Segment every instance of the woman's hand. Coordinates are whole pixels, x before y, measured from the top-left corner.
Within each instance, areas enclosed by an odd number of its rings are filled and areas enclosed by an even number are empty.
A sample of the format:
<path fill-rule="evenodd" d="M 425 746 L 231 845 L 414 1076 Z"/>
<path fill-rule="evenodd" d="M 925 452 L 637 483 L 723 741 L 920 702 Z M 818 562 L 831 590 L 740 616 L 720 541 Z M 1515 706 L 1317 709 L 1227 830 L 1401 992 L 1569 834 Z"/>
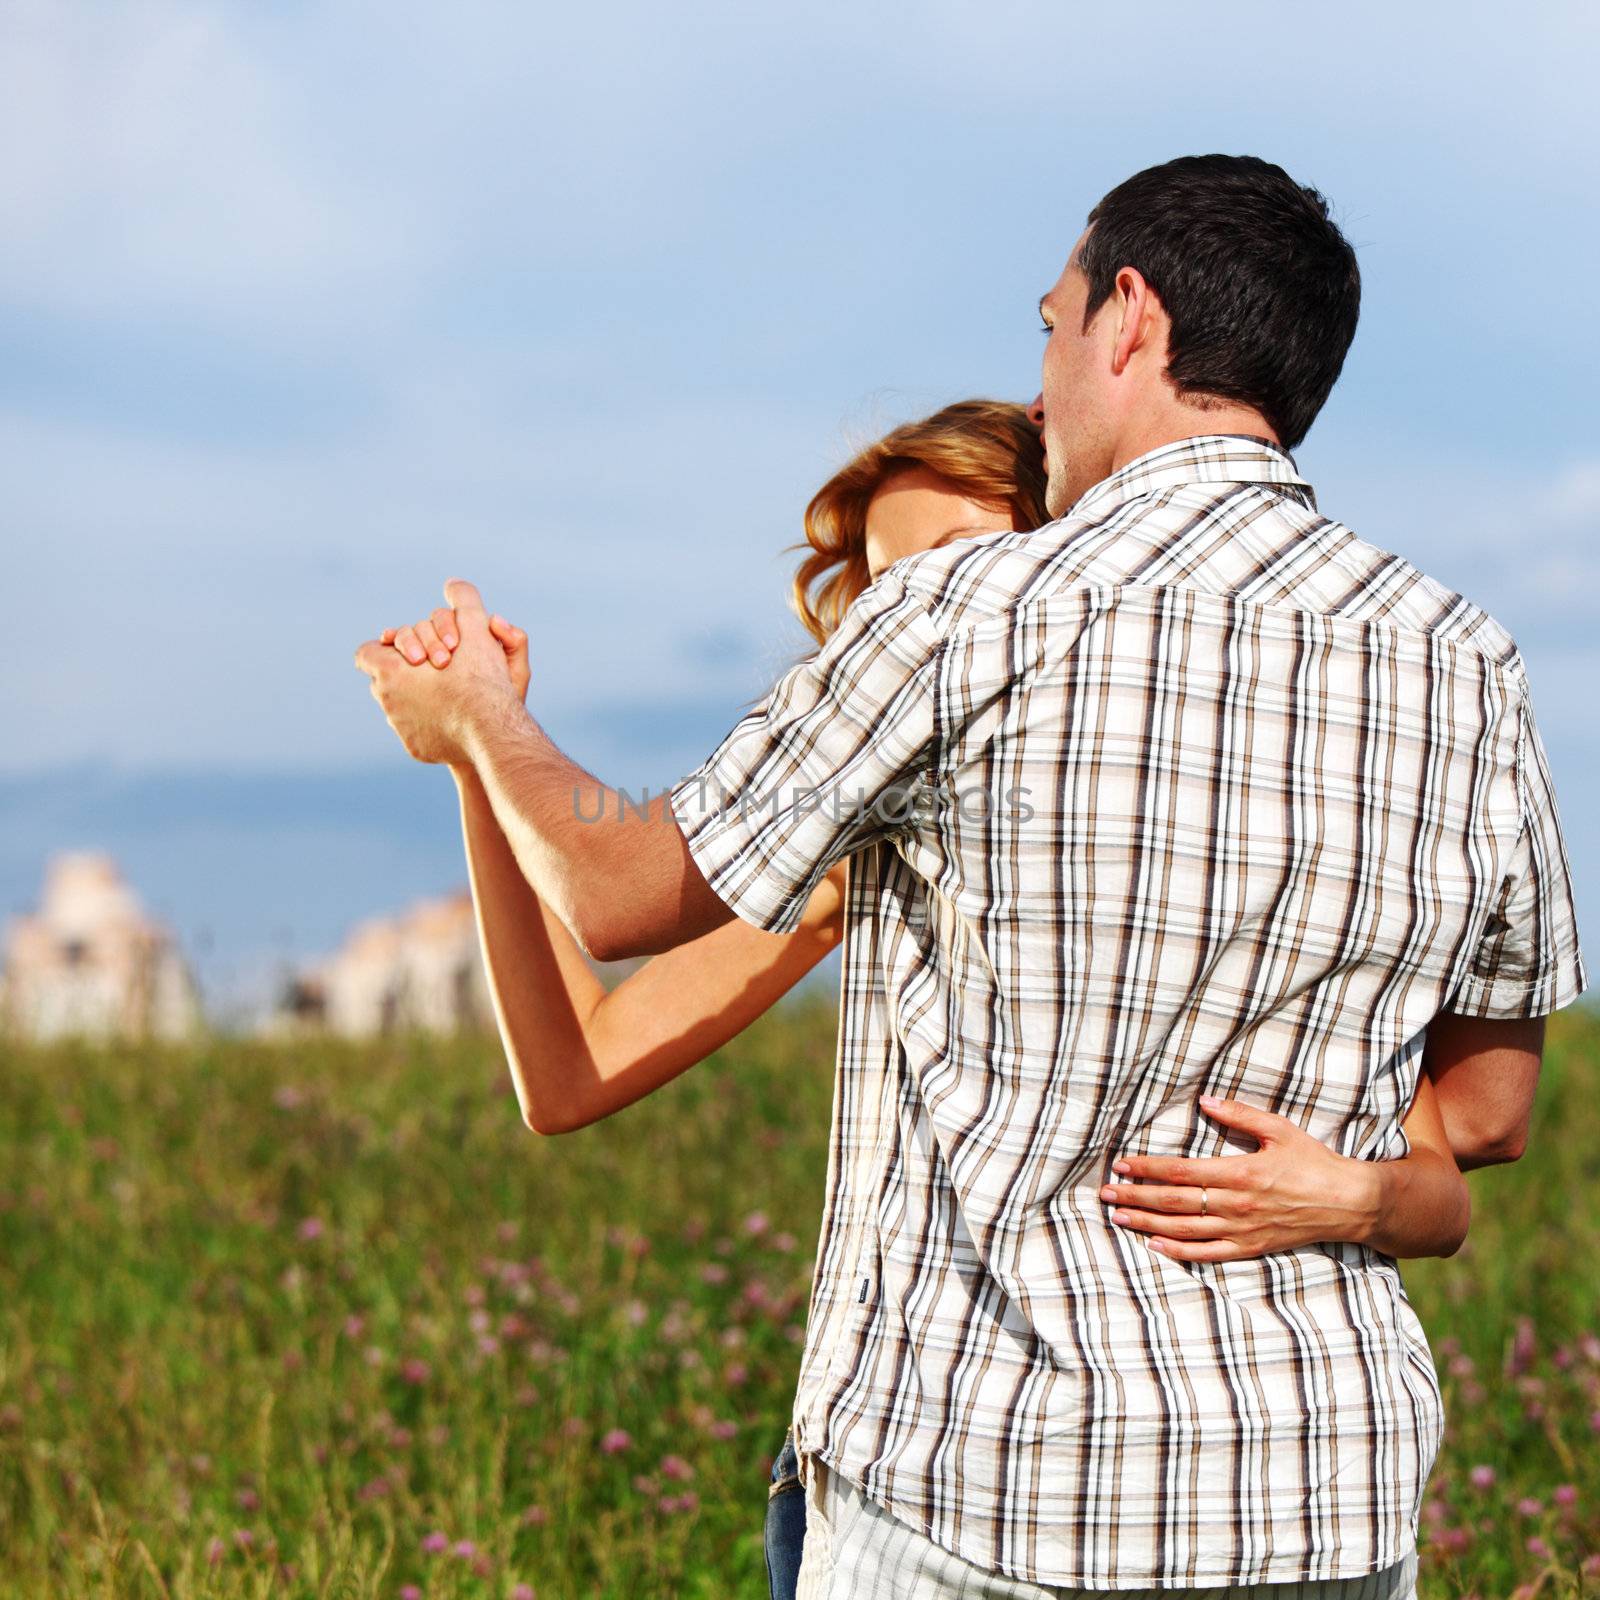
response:
<path fill-rule="evenodd" d="M 454 608 L 441 606 L 416 624 L 383 630 L 378 642 L 392 645 L 415 667 L 428 661 L 441 670 L 449 665 L 460 638 Z M 497 614 L 489 617 L 489 631 L 506 652 L 508 670 L 517 696 L 525 702 L 530 680 L 527 634 Z"/>
<path fill-rule="evenodd" d="M 1107 1184 L 1099 1197 L 1114 1206 L 1112 1223 L 1150 1235 L 1149 1248 L 1179 1260 L 1214 1262 L 1249 1258 L 1310 1243 L 1340 1241 L 1364 1242 L 1379 1221 L 1383 1194 L 1377 1162 L 1339 1156 L 1287 1118 L 1237 1101 L 1201 1096 L 1199 1104 L 1208 1117 L 1257 1138 L 1260 1148 L 1248 1154 L 1209 1158 L 1127 1156 L 1112 1163 L 1118 1176 L 1145 1181 Z"/>

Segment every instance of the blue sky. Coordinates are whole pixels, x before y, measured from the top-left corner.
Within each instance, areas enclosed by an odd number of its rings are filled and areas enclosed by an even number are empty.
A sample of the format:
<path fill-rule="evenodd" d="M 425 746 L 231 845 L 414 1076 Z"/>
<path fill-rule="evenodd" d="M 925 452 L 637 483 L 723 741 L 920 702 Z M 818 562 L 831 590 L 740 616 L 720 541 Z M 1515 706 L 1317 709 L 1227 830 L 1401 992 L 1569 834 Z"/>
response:
<path fill-rule="evenodd" d="M 856 441 L 956 397 L 1034 394 L 1040 349 L 1035 308 L 1097 196 L 1132 170 L 1180 152 L 1262 153 L 1327 192 L 1363 261 L 1363 321 L 1342 382 L 1298 456 L 1326 511 L 1489 607 L 1523 644 L 1593 939 L 1600 939 L 1596 599 L 1600 589 L 1600 333 L 1590 276 L 1600 242 L 1600 40 L 1584 7 L 1338 8 L 1153 6 L 1135 14 L 1045 4 L 539 7 L 11 1 L 0 15 L 0 462 L 13 589 L 0 743 L 0 911 L 22 909 L 54 844 L 107 844 L 196 952 L 219 993 L 332 940 L 350 919 L 460 880 L 448 779 L 405 762 L 348 661 L 357 641 L 432 606 L 443 577 L 463 573 L 533 635 L 533 708 L 561 743 L 611 782 L 661 783 L 689 769 L 805 642 L 783 603 L 803 504 Z"/>

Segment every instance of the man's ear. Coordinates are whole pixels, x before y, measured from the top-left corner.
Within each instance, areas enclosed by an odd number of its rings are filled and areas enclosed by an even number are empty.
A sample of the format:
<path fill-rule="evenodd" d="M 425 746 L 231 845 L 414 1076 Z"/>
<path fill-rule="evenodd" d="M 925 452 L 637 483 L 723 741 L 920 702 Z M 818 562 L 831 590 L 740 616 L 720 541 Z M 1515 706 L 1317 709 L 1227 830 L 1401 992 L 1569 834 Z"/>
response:
<path fill-rule="evenodd" d="M 1157 342 L 1165 350 L 1167 317 L 1159 298 L 1138 270 L 1130 266 L 1125 266 L 1117 273 L 1111 302 L 1119 318 L 1112 354 L 1112 372 L 1120 376 L 1136 352 L 1150 348 Z"/>

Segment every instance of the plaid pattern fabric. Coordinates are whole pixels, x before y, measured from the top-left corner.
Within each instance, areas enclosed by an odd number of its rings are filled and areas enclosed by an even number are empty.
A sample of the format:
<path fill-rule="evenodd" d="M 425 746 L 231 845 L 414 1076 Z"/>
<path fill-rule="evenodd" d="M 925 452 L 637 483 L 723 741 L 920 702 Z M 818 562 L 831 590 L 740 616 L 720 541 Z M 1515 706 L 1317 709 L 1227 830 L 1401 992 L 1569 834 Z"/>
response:
<path fill-rule="evenodd" d="M 796 1437 L 903 1522 L 985 1571 L 1034 1582 L 1101 1588 L 1205 1586 L 1367 1575 L 1406 1556 L 1443 1423 L 1432 1357 L 1393 1260 L 1359 1245 L 1319 1244 L 1239 1263 L 1180 1264 L 1112 1225 L 1097 1192 L 1119 1152 L 1222 1155 L 1234 1146 L 1195 1106 L 1200 1093 L 1237 1097 L 1289 1117 L 1341 1154 L 1399 1156 L 1430 1019 L 1443 1008 L 1495 1018 L 1546 1014 L 1586 987 L 1554 794 L 1517 646 L 1486 612 L 1318 512 L 1289 455 L 1251 437 L 1207 436 L 1162 447 L 1129 464 L 1040 531 L 982 535 L 899 560 L 860 596 L 820 652 L 788 673 L 670 798 L 690 849 L 715 891 L 755 926 L 788 932 L 827 868 L 849 858 L 838 1059 L 824 1217 L 794 1415 Z"/>
<path fill-rule="evenodd" d="M 792 1600 L 1091 1600 L 1107 1591 L 1029 1582 L 988 1573 L 932 1542 L 881 1507 L 850 1480 L 818 1461 L 805 1492 L 806 1527 L 803 1558 Z M 1125 1600 L 1416 1600 L 1417 1555 L 1414 1549 L 1399 1562 L 1379 1572 L 1348 1579 L 1297 1580 L 1275 1583 L 1116 1591 Z"/>

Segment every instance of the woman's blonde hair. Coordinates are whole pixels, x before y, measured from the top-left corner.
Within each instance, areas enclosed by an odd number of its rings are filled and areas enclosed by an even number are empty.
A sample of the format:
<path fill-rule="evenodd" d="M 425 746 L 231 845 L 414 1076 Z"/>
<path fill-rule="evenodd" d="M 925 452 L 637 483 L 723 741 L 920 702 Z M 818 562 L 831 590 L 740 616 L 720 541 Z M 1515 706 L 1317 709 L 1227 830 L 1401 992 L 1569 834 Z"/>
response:
<path fill-rule="evenodd" d="M 927 418 L 899 426 L 859 453 L 815 493 L 804 514 L 805 539 L 787 548 L 810 548 L 793 578 L 791 603 L 808 632 L 821 645 L 870 580 L 865 542 L 867 506 L 888 477 L 905 468 L 924 467 L 949 480 L 968 500 L 1011 513 L 1014 528 L 1027 531 L 1046 523 L 1044 454 L 1038 433 L 1021 404 L 972 398 L 948 406 Z"/>

